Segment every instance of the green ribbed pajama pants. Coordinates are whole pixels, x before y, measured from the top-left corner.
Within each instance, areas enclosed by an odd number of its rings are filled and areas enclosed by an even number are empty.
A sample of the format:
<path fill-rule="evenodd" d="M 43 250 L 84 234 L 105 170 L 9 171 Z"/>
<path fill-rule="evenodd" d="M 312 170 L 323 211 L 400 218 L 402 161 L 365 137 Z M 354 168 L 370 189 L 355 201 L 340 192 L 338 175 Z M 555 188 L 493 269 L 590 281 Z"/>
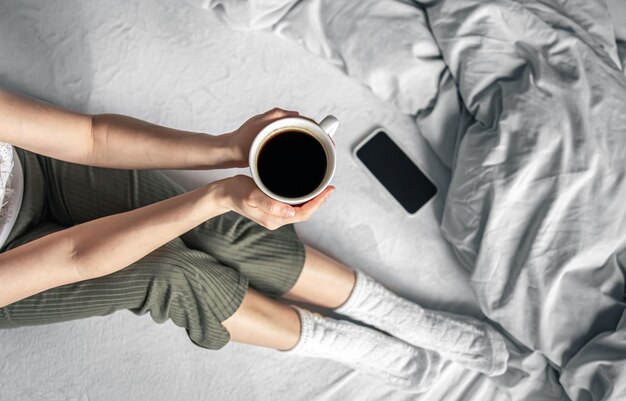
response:
<path fill-rule="evenodd" d="M 180 237 L 173 240 L 126 268 L 107 276 L 51 289 L 0 309 L 0 328 L 5 328 L 52 323 L 108 314 L 125 308 L 139 315 L 150 311 L 151 318 L 160 323 L 170 319 L 178 326 L 185 328 L 190 339 L 199 346 L 210 349 L 219 349 L 229 341 L 229 334 L 221 323 L 237 310 L 249 286 L 270 297 L 279 297 L 295 285 L 304 263 L 305 251 L 292 226 L 285 226 L 272 232 L 235 213 L 228 213 L 211 219 Z M 183 191 L 178 185 L 160 172 L 95 168 L 58 161 L 16 148 L 24 170 L 24 198 L 17 221 L 1 251 L 6 251 L 53 232 L 97 218 L 138 208 L 179 194 Z"/>

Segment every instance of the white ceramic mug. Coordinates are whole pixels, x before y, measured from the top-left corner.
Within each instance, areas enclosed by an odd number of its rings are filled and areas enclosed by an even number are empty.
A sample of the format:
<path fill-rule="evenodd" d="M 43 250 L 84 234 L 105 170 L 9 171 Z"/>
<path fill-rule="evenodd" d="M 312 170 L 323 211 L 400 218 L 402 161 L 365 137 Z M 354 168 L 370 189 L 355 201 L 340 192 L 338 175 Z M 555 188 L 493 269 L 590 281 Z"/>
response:
<path fill-rule="evenodd" d="M 252 177 L 258 187 L 268 196 L 281 202 L 293 205 L 305 203 L 321 193 L 330 183 L 335 171 L 336 163 L 336 156 L 335 145 L 332 138 L 338 127 L 338 121 L 333 115 L 328 115 L 319 124 L 319 125 L 307 119 L 297 117 L 291 118 L 285 118 L 272 122 L 259 132 L 252 143 L 249 155 L 249 164 Z M 317 188 L 310 193 L 306 195 L 295 198 L 289 198 L 275 194 L 264 185 L 259 176 L 257 162 L 260 151 L 265 143 L 273 136 L 291 130 L 304 131 L 316 138 L 323 147 L 326 154 L 327 163 L 325 176 Z"/>

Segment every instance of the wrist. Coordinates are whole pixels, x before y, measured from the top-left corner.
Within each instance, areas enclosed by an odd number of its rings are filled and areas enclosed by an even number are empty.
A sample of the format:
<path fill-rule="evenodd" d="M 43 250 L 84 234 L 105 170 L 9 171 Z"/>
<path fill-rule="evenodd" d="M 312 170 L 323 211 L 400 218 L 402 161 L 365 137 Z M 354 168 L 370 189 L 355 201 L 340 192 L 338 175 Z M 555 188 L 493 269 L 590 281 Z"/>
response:
<path fill-rule="evenodd" d="M 207 200 L 206 204 L 212 205 L 217 208 L 220 213 L 224 213 L 228 212 L 232 210 L 232 205 L 231 198 L 229 192 L 226 187 L 226 179 L 215 181 L 205 186 L 206 191 L 205 196 Z"/>
<path fill-rule="evenodd" d="M 232 134 L 213 135 L 202 133 L 196 133 L 189 137 L 190 142 L 188 148 L 190 150 L 187 154 L 189 168 L 198 169 L 229 168 L 240 166 L 241 159 L 231 137 Z"/>
<path fill-rule="evenodd" d="M 248 155 L 243 153 L 235 131 L 223 134 L 218 137 L 222 145 L 221 145 L 224 150 L 224 154 L 227 155 L 228 163 L 228 167 L 236 167 L 241 168 L 247 166 L 247 161 Z"/>

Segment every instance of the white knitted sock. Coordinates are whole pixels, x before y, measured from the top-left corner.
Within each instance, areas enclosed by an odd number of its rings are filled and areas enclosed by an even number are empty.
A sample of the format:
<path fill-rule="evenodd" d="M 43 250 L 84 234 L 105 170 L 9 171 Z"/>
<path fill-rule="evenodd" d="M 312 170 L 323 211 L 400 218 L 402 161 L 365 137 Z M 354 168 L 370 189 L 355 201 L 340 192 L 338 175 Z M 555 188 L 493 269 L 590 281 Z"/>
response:
<path fill-rule="evenodd" d="M 376 376 L 397 387 L 417 392 L 424 391 L 432 385 L 438 376 L 441 369 L 442 359 L 437 353 L 413 347 L 399 340 L 372 329 L 359 326 L 350 322 L 331 319 L 296 307 L 301 321 L 301 337 L 294 348 L 285 352 L 297 355 L 328 359 L 342 363 L 360 371 Z"/>
<path fill-rule="evenodd" d="M 436 351 L 443 357 L 463 365 L 468 368 L 493 376 L 501 374 L 505 371 L 509 355 L 503 336 L 489 325 L 471 317 L 436 311 L 427 310 L 414 303 L 395 295 L 373 279 L 364 273 L 357 271 L 356 284 L 348 300 L 335 311 L 339 313 L 373 326 L 415 346 Z"/>

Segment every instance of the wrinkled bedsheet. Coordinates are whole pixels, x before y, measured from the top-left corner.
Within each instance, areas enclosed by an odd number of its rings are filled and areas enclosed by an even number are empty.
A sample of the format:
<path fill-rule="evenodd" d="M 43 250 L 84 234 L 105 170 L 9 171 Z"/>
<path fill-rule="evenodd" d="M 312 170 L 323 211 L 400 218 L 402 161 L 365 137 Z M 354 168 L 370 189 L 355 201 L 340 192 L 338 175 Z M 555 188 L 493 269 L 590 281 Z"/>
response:
<path fill-rule="evenodd" d="M 211 5 L 233 26 L 260 29 L 269 28 L 328 59 L 406 113 L 414 116 L 417 127 L 452 172 L 441 227 L 463 265 L 471 272 L 471 284 L 485 314 L 522 345 L 516 367 L 498 382 L 512 389 L 511 398 L 560 397 L 556 379 L 572 400 L 626 399 L 626 319 L 624 315 L 624 278 L 626 230 L 626 113 L 626 77 L 622 69 L 623 43 L 615 38 L 624 27 L 614 28 L 608 6 L 604 1 L 508 0 L 403 1 L 347 2 L 312 0 L 264 3 L 214 0 Z"/>
<path fill-rule="evenodd" d="M 626 147 L 626 81 L 618 55 L 609 15 L 601 2 L 500 1 L 440 2 L 428 10 L 431 28 L 466 106 L 475 120 L 463 135 L 457 153 L 441 228 L 472 275 L 472 284 L 484 313 L 529 347 L 541 351 L 561 372 L 561 382 L 572 399 L 618 399 L 626 397 L 624 332 L 619 323 L 624 311 L 624 275 L 620 252 L 625 245 Z"/>

